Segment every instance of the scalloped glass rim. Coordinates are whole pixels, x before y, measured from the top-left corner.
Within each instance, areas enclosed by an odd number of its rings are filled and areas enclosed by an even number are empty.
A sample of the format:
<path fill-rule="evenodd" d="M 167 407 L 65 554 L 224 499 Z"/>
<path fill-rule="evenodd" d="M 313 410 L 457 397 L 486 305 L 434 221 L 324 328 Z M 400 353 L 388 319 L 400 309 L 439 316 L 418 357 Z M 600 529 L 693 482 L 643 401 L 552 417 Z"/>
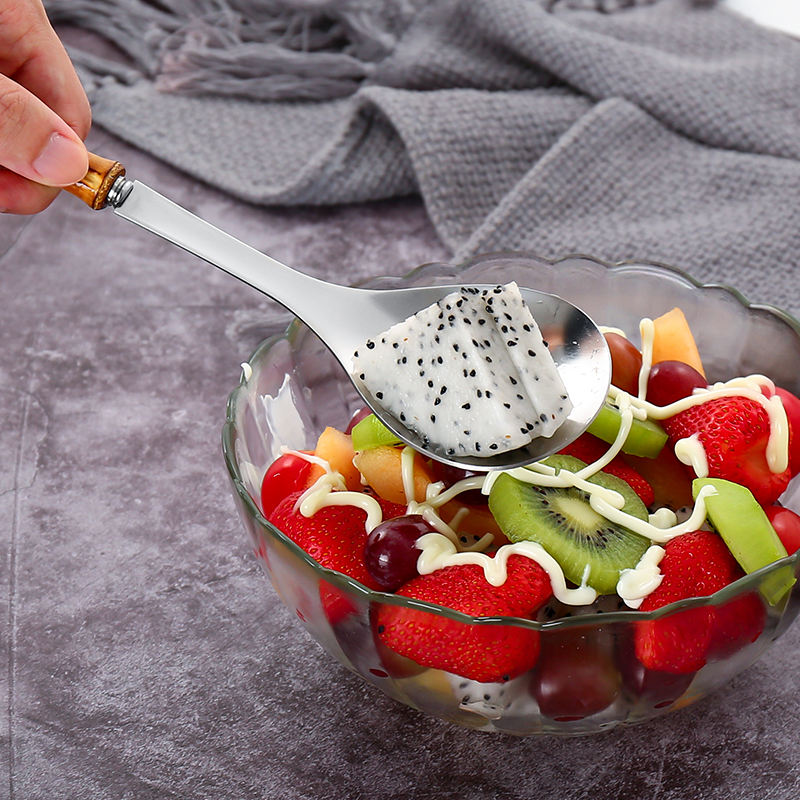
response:
<path fill-rule="evenodd" d="M 544 622 L 517 617 L 474 617 L 446 607 L 393 594 L 371 590 L 356 580 L 336 571 L 323 567 L 264 517 L 245 486 L 235 457 L 233 444 L 234 416 L 233 412 L 238 396 L 246 383 L 243 376 L 238 385 L 229 395 L 222 435 L 223 454 L 229 474 L 238 496 L 257 523 L 275 537 L 297 557 L 327 582 L 360 595 L 366 600 L 418 609 L 439 614 L 456 621 L 484 625 L 514 625 L 540 631 L 588 625 L 600 621 L 606 623 L 656 620 L 681 610 L 707 605 L 718 606 L 758 586 L 766 576 L 787 566 L 795 568 L 800 558 L 800 551 L 744 576 L 710 596 L 689 598 L 669 604 L 650 612 L 631 610 L 585 614 Z M 430 284 L 451 282 L 453 277 L 443 274 L 444 269 L 464 271 L 489 260 L 506 258 L 527 259 L 555 267 L 565 262 L 581 260 L 614 272 L 647 272 L 681 281 L 688 287 L 705 292 L 723 292 L 732 297 L 745 309 L 769 313 L 793 328 L 800 339 L 800 321 L 784 310 L 769 304 L 751 303 L 739 290 L 724 284 L 703 284 L 681 269 L 657 262 L 626 261 L 611 263 L 579 253 L 567 255 L 557 259 L 549 259 L 523 251 L 501 251 L 478 255 L 458 265 L 433 262 L 421 265 L 401 277 L 385 276 L 360 284 L 372 288 L 390 288 L 430 276 Z M 305 325 L 295 318 L 284 333 L 272 336 L 260 343 L 247 361 L 251 365 L 279 341 L 291 341 Z"/>

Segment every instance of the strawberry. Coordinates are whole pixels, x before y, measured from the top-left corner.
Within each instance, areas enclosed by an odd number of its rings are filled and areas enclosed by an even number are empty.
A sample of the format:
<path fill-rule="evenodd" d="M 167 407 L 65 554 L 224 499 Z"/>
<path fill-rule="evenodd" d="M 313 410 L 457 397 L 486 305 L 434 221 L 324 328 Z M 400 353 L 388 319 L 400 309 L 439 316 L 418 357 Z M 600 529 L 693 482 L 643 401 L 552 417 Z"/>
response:
<path fill-rule="evenodd" d="M 646 668 L 653 671 L 679 674 L 695 672 L 706 664 L 708 648 L 710 642 L 713 613 L 710 608 L 691 608 L 651 622 L 636 623 L 635 638 L 635 652 L 638 659 Z"/>
<path fill-rule="evenodd" d="M 367 537 L 365 526 L 365 513 L 360 507 L 348 505 L 323 507 L 311 517 L 306 517 L 293 508 L 301 492 L 297 491 L 285 497 L 276 507 L 268 520 L 299 546 L 322 566 L 339 571 L 357 580 L 369 588 L 380 589 L 369 574 L 364 563 L 364 549 Z M 385 519 L 405 514 L 405 507 L 379 499 Z"/>
<path fill-rule="evenodd" d="M 602 469 L 605 472 L 620 478 L 628 483 L 648 508 L 654 501 L 654 493 L 653 489 L 646 479 L 618 455 Z M 609 445 L 591 434 L 584 433 L 560 451 L 560 453 L 572 456 L 587 463 L 591 463 L 603 457 L 609 449 Z"/>
<path fill-rule="evenodd" d="M 637 623 L 634 638 L 636 657 L 648 669 L 672 673 L 689 673 L 700 669 L 710 657 L 722 657 L 730 654 L 758 636 L 763 628 L 763 607 L 757 596 L 745 595 L 718 607 L 708 606 L 687 609 L 653 621 Z M 741 577 L 743 573 L 724 541 L 715 532 L 697 531 L 685 534 L 667 543 L 660 567 L 663 577 L 661 585 L 642 602 L 640 611 L 651 611 L 687 598 L 708 596 Z"/>
<path fill-rule="evenodd" d="M 424 666 L 448 671 L 478 682 L 505 682 L 532 668 L 538 659 L 540 644 L 538 631 L 506 625 L 474 625 L 450 619 L 435 613 L 393 605 L 383 605 L 378 609 L 377 630 L 380 641 L 396 652 Z M 454 565 L 414 578 L 396 592 L 400 595 L 448 607 L 469 615 L 482 617 L 515 616 L 529 618 L 550 598 L 552 591 L 548 575 L 535 561 L 520 555 L 514 555 L 507 561 L 507 580 L 498 588 L 488 583 L 480 566 L 472 564 Z"/>
<path fill-rule="evenodd" d="M 791 476 L 789 469 L 777 474 L 770 471 L 766 458 L 766 448 L 770 431 L 768 414 L 760 403 L 742 396 L 730 396 L 713 399 L 687 409 L 664 421 L 663 425 L 673 446 L 679 440 L 696 434 L 705 450 L 709 476 L 721 478 L 740 484 L 748 488 L 763 506 L 774 502 L 786 488 Z"/>
<path fill-rule="evenodd" d="M 766 618 L 765 606 L 758 592 L 750 592 L 715 608 L 715 618 L 709 648 L 709 657 L 716 659 L 726 658 L 757 639 L 763 631 Z"/>

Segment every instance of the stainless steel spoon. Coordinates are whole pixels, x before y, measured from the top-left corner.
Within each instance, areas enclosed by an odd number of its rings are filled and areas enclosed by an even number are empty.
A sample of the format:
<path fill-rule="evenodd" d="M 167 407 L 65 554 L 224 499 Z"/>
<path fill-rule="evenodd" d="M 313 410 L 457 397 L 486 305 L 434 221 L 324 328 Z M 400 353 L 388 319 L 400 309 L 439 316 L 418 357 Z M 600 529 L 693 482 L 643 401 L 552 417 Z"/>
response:
<path fill-rule="evenodd" d="M 452 285 L 380 290 L 354 288 L 328 283 L 299 272 L 258 251 L 211 225 L 138 181 L 129 181 L 121 164 L 91 154 L 89 171 L 82 181 L 66 189 L 96 210 L 109 206 L 118 215 L 175 244 L 236 277 L 286 307 L 319 336 L 347 372 L 364 401 L 400 439 L 440 462 L 477 471 L 522 466 L 558 451 L 578 437 L 596 416 L 607 394 L 611 373 L 610 357 L 606 341 L 594 323 L 582 311 L 557 296 L 522 287 L 521 292 L 547 342 L 575 408 L 551 438 L 538 437 L 524 447 L 483 458 L 450 456 L 430 445 L 425 446 L 419 436 L 386 410 L 352 373 L 352 353 L 367 340 L 435 302 L 458 287 Z"/>

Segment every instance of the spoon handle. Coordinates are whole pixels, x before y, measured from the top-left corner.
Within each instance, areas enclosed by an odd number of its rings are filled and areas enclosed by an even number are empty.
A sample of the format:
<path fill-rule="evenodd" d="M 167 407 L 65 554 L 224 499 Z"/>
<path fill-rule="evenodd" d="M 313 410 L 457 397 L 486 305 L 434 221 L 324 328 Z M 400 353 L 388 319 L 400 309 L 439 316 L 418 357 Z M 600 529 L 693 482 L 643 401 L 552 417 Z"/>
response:
<path fill-rule="evenodd" d="M 274 299 L 302 319 L 322 338 L 336 325 L 337 315 L 347 317 L 346 299 L 354 290 L 325 282 L 295 270 L 245 244 L 169 200 L 142 183 L 125 177 L 125 168 L 117 162 L 90 153 L 90 168 L 83 180 L 65 189 L 94 209 L 109 207 L 118 215 L 200 257 Z"/>
<path fill-rule="evenodd" d="M 107 203 L 108 194 L 118 177 L 125 175 L 125 167 L 119 162 L 105 158 L 89 152 L 89 169 L 82 180 L 64 189 L 74 195 L 95 210 L 103 209 Z"/>

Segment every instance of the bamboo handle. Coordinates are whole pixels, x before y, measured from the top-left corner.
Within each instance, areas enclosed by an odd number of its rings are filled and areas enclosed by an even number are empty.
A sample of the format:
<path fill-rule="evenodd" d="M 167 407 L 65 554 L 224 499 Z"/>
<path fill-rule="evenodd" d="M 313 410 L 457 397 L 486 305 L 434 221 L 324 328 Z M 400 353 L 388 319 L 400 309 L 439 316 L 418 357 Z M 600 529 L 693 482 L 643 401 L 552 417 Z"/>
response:
<path fill-rule="evenodd" d="M 65 187 L 66 191 L 74 195 L 91 207 L 96 210 L 104 208 L 107 201 L 107 196 L 116 179 L 125 174 L 125 167 L 120 163 L 89 153 L 89 169 L 83 179 L 72 185 Z"/>

